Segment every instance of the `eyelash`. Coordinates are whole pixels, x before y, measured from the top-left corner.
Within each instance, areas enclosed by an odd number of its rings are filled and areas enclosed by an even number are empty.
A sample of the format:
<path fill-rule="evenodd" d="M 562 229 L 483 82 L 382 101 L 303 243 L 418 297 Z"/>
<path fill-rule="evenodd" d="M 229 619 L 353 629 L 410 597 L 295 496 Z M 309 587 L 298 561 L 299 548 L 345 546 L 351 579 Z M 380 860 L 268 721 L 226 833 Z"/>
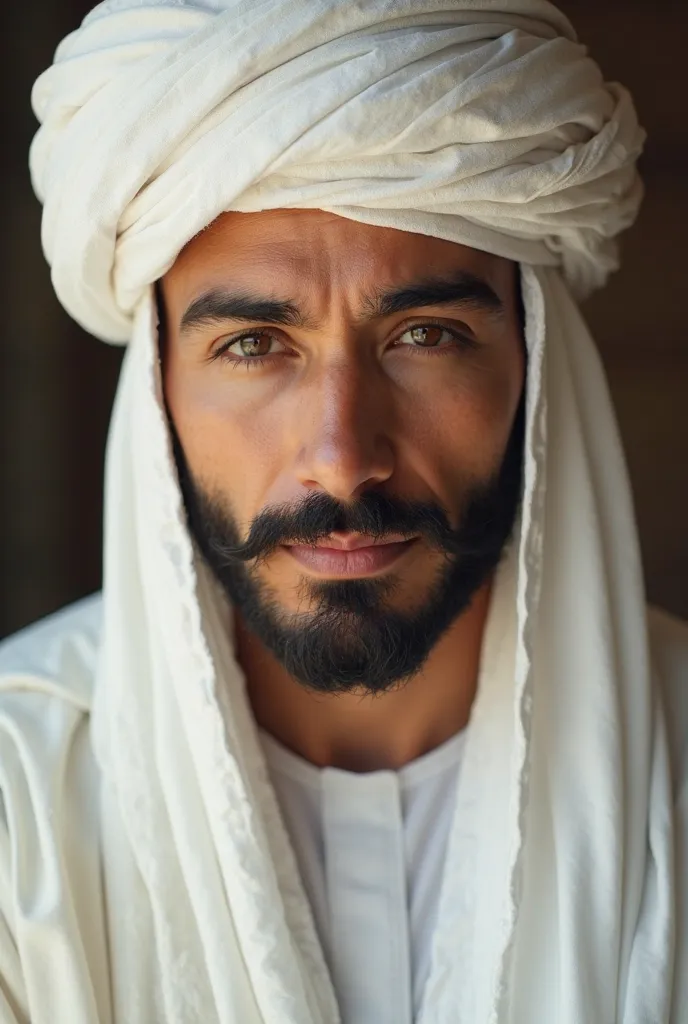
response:
<path fill-rule="evenodd" d="M 243 366 L 247 370 L 259 368 L 272 360 L 277 353 L 269 354 L 265 356 L 243 357 L 229 355 L 228 350 L 244 338 L 260 334 L 272 335 L 268 329 L 248 330 L 230 338 L 211 354 L 209 361 L 221 360 L 236 368 Z M 422 322 L 407 326 L 397 337 L 402 336 L 415 328 L 424 327 L 429 328 L 434 327 L 447 332 L 457 343 L 456 348 L 474 348 L 478 346 L 474 340 L 467 337 L 441 323 L 433 322 Z M 455 346 L 447 345 L 440 347 L 426 347 L 409 345 L 405 347 L 416 354 L 424 356 L 436 356 L 445 354 L 452 351 Z"/>

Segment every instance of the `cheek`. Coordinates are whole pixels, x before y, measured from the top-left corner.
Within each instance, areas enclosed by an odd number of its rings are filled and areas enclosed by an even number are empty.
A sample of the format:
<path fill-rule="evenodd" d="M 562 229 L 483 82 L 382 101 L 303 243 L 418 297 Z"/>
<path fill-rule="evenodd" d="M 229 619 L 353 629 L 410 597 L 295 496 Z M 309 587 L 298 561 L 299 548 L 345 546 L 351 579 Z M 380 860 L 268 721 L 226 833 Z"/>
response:
<path fill-rule="evenodd" d="M 251 403 L 251 407 L 233 398 L 231 382 L 216 379 L 223 376 L 169 362 L 165 369 L 165 392 L 168 408 L 192 474 L 205 485 L 220 492 L 230 503 L 237 516 L 243 520 L 251 517 L 262 502 L 274 465 L 279 463 L 278 434 L 271 430 L 264 403 Z"/>
<path fill-rule="evenodd" d="M 493 362 L 477 360 L 461 368 L 461 372 L 448 372 L 435 378 L 434 388 L 416 392 L 414 403 L 405 403 L 402 409 L 403 433 L 409 441 L 409 451 L 414 452 L 420 474 L 431 481 L 433 489 L 447 498 L 447 493 L 460 493 L 469 481 L 484 481 L 496 471 L 504 455 L 518 406 L 523 384 L 524 360 L 519 351 L 508 358 Z"/>

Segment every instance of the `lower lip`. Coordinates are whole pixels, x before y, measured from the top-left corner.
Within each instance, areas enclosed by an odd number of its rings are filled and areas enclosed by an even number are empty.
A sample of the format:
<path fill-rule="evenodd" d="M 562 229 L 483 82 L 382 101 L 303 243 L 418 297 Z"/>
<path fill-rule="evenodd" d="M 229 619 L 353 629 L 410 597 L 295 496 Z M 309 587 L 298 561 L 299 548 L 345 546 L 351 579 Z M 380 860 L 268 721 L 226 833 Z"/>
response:
<path fill-rule="evenodd" d="M 370 546 L 347 551 L 333 548 L 295 545 L 286 548 L 299 564 L 314 573 L 328 577 L 346 578 L 372 576 L 390 567 L 415 543 L 415 539 L 406 541 Z"/>

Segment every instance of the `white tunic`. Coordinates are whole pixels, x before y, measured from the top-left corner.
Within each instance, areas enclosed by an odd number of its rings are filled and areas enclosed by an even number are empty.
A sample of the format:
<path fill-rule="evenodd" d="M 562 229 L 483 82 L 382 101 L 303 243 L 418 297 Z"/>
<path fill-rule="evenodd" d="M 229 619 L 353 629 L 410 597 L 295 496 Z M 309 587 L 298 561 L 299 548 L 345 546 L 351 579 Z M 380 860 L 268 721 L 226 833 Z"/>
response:
<path fill-rule="evenodd" d="M 2 1024 L 209 1024 L 208 1016 L 197 1013 L 191 1001 L 198 1002 L 199 982 L 184 988 L 190 1003 L 178 1013 L 160 1000 L 158 934 L 151 927 L 139 937 L 145 901 L 151 898 L 138 873 L 138 862 L 157 871 L 167 866 L 152 844 L 153 860 L 136 862 L 133 871 L 125 858 L 121 815 L 109 797 L 109 783 L 91 753 L 94 738 L 91 706 L 102 619 L 99 599 L 82 602 L 0 645 L 0 1020 Z M 453 877 L 451 838 L 469 826 L 459 797 L 450 811 L 449 789 L 452 778 L 464 787 L 470 770 L 471 731 L 481 724 L 475 713 L 466 732 L 398 773 L 356 776 L 306 765 L 307 775 L 318 777 L 316 793 L 336 789 L 352 797 L 357 786 L 356 829 L 345 830 L 346 846 L 333 831 L 344 816 L 344 801 L 320 801 L 324 814 L 312 813 L 307 802 L 313 790 L 299 783 L 281 765 L 298 763 L 292 756 L 274 758 L 270 742 L 262 744 L 331 963 L 335 962 L 340 1012 L 330 1017 L 219 1013 L 210 1020 L 229 1023 L 329 1024 L 333 1020 L 401 1023 L 411 1018 L 411 990 L 415 1004 L 423 987 L 419 1024 L 453 1024 L 462 1019 L 437 1013 L 437 980 L 444 965 L 442 926 L 452 914 L 448 943 L 455 938 L 457 918 L 483 875 L 495 884 L 483 851 L 472 878 Z M 656 611 L 649 617 L 651 643 L 666 709 L 672 774 L 682 801 L 688 792 L 688 629 Z M 596 1023 L 687 1024 L 685 803 L 677 803 L 677 944 L 674 1014 L 591 1015 L 576 1020 Z M 207 961 L 216 956 L 225 973 L 219 975 L 218 991 L 238 1000 L 237 965 L 244 961 L 224 941 L 202 947 Z M 186 812 L 194 819 L 191 879 L 198 877 L 205 895 L 214 879 L 193 802 Z M 380 829 L 379 809 L 387 816 L 396 807 L 396 825 L 392 825 L 392 848 L 397 856 L 370 855 L 372 827 L 376 824 L 388 842 L 390 830 Z M 391 889 L 392 866 L 397 880 L 397 898 L 388 900 L 399 929 L 387 928 L 383 941 L 373 931 L 380 925 L 380 894 Z M 328 877 L 338 923 L 346 912 L 346 926 L 332 930 L 335 916 L 322 899 L 317 901 L 317 879 Z M 351 872 L 369 885 L 370 906 L 351 898 Z M 400 863 L 405 862 L 410 911 L 407 917 L 398 895 Z M 368 1017 L 353 1018 L 352 995 L 366 987 Z M 556 941 L 538 951 L 544 970 L 550 969 L 561 951 Z M 315 828 L 331 858 L 303 853 Z M 179 787 L 191 779 L 181 743 L 171 752 L 180 765 Z M 256 935 L 274 947 L 275 921 L 267 918 Z M 181 952 L 188 958 L 195 949 L 188 929 L 181 931 Z M 283 872 L 290 866 L 285 847 L 275 847 L 275 864 Z M 489 759 L 481 757 L 481 771 L 488 778 L 481 795 L 492 797 Z M 170 913 L 178 913 L 188 889 L 178 884 Z M 355 985 L 342 985 L 344 967 L 356 975 Z M 551 1003 L 550 989 L 541 984 L 537 999 Z M 442 868 L 444 835 L 451 828 L 445 868 Z M 402 933 L 406 944 L 406 959 L 397 947 L 389 952 Z M 432 971 L 425 985 L 429 946 L 433 946 Z M 467 987 L 475 976 L 457 966 Z M 534 1020 L 523 1014 L 511 1016 L 512 1024 Z M 178 973 L 187 970 L 184 956 L 174 962 Z M 356 911 L 364 922 L 357 930 L 350 919 Z M 296 930 L 288 936 L 290 949 L 300 940 Z M 534 1019 L 562 1024 L 561 1015 Z M 437 919 L 431 943 L 432 919 L 438 894 Z M 590 914 L 590 903 L 579 903 L 582 914 Z M 403 967 L 394 976 L 393 955 Z M 262 895 L 256 880 L 252 900 Z"/>
<path fill-rule="evenodd" d="M 459 768 L 466 732 L 462 732 L 397 771 L 384 770 L 361 773 L 317 767 L 297 756 L 261 729 L 260 736 L 269 771 L 293 845 L 338 998 L 343 1024 L 411 1024 L 418 1016 L 424 986 L 429 973 L 431 945 Z"/>

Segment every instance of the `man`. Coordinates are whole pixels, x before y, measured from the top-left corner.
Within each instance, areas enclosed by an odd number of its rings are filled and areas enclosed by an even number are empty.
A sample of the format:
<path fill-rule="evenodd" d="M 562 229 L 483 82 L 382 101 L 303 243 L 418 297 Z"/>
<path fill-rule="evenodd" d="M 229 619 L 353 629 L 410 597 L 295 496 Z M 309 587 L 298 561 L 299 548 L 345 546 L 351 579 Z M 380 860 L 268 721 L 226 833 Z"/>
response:
<path fill-rule="evenodd" d="M 572 298 L 602 283 L 615 264 L 614 236 L 632 221 L 640 198 L 634 164 L 643 140 L 627 93 L 604 82 L 563 16 L 542 0 L 372 0 L 368 2 L 108 0 L 67 39 L 33 93 L 41 126 L 31 154 L 35 188 L 45 204 L 43 240 L 58 294 L 68 310 L 98 337 L 129 342 L 108 445 L 104 592 L 9 641 L 2 649 L 0 1002 L 3 1021 L 243 1024 L 484 1024 L 682 1024 L 688 1020 L 686 627 L 645 607 L 629 487 L 599 360 Z"/>

